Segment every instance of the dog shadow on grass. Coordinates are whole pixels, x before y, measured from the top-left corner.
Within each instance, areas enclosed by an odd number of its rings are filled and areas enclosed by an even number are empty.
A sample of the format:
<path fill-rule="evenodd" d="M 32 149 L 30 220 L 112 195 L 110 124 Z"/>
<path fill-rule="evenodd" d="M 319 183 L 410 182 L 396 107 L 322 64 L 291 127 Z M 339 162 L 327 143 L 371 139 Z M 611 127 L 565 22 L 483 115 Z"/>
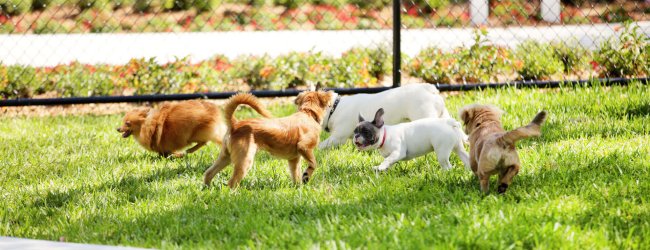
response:
<path fill-rule="evenodd" d="M 632 211 L 633 217 L 617 218 L 622 223 L 610 222 L 616 215 L 602 208 L 609 208 L 609 202 L 593 191 L 585 195 L 585 190 L 607 185 L 616 180 L 615 176 L 625 173 L 640 179 L 646 178 L 639 162 L 624 162 L 631 157 L 622 152 L 614 152 L 603 157 L 574 155 L 569 152 L 568 160 L 559 162 L 557 168 L 545 168 L 518 175 L 505 195 L 496 194 L 496 179 L 492 177 L 490 195 L 483 195 L 479 190 L 478 180 L 464 169 L 462 174 L 431 170 L 431 166 L 418 166 L 416 170 L 409 171 L 406 166 L 396 166 L 387 171 L 397 172 L 371 178 L 378 184 L 371 184 L 361 179 L 343 184 L 348 187 L 334 187 L 329 193 L 333 196 L 342 196 L 340 200 L 334 197 L 322 200 L 319 196 L 309 197 L 309 192 L 324 187 L 319 179 L 315 185 L 291 188 L 269 186 L 264 190 L 257 189 L 258 184 L 240 187 L 246 190 L 225 193 L 215 189 L 207 189 L 186 195 L 199 195 L 199 197 L 188 197 L 189 202 L 183 202 L 172 208 L 161 209 L 136 218 L 120 216 L 109 213 L 94 213 L 67 224 L 63 232 L 76 232 L 115 227 L 120 229 L 104 235 L 106 240 L 129 245 L 121 235 L 144 239 L 148 242 L 165 242 L 182 245 L 188 242 L 210 241 L 212 245 L 246 245 L 274 234 L 279 230 L 289 230 L 316 241 L 330 240 L 332 236 L 326 232 L 319 234 L 312 229 L 322 227 L 340 227 L 355 221 L 363 227 L 383 227 L 381 219 L 403 216 L 426 217 L 436 222 L 437 215 L 449 217 L 451 212 L 475 207 L 494 206 L 494 197 L 503 205 L 525 209 L 536 207 L 541 203 L 563 203 L 568 199 L 577 203 L 588 205 L 586 209 L 574 211 L 562 206 L 552 207 L 559 213 L 572 213 L 572 224 L 581 227 L 590 227 L 595 219 L 612 225 L 606 229 L 612 232 L 628 231 L 626 222 L 634 221 L 637 216 L 647 216 L 647 211 Z M 179 173 L 200 170 L 193 167 L 180 167 L 169 169 L 162 169 L 144 177 L 128 177 L 116 183 L 109 183 L 97 189 L 121 187 L 120 191 L 138 196 L 150 191 L 143 187 L 149 181 L 170 179 Z M 417 174 L 412 171 L 427 171 L 418 177 L 406 181 L 407 185 L 395 186 L 385 183 L 405 175 Z M 527 220 L 547 221 L 550 217 L 547 210 L 527 213 Z M 365 190 L 361 193 L 347 194 L 335 189 Z M 571 159 L 580 159 L 586 162 L 577 166 L 571 166 Z M 620 162 L 619 169 L 611 166 L 611 162 Z M 365 171 L 361 174 L 372 175 L 372 171 Z M 345 195 L 358 195 L 352 200 Z M 267 186 L 266 180 L 258 186 Z M 460 218 L 459 224 L 469 218 Z M 336 175 L 345 175 L 344 170 Z M 379 188 L 370 185 L 384 185 Z M 152 235 L 159 238 L 152 240 Z"/>
<path fill-rule="evenodd" d="M 121 154 L 115 158 L 120 165 L 127 164 L 136 164 L 144 162 L 156 162 L 163 161 L 165 165 L 152 170 L 138 175 L 128 174 L 121 176 L 111 176 L 99 184 L 95 185 L 86 185 L 76 188 L 60 190 L 52 190 L 47 192 L 46 195 L 34 197 L 28 204 L 30 206 L 41 207 L 58 208 L 70 203 L 77 203 L 81 197 L 87 194 L 102 192 L 111 190 L 126 194 L 133 199 L 140 198 L 150 192 L 150 183 L 158 181 L 164 181 L 173 179 L 185 174 L 189 174 L 201 172 L 211 164 L 203 161 L 199 157 L 190 159 L 184 158 L 165 158 L 149 153 L 140 153 L 136 154 Z"/>
<path fill-rule="evenodd" d="M 209 239 L 220 244 L 247 245 L 256 235 L 269 236 L 277 227 L 302 232 L 316 241 L 328 240 L 326 233 L 322 235 L 313 234 L 312 229 L 330 223 L 334 228 L 348 221 L 361 219 L 361 223 L 367 225 L 375 223 L 371 218 L 385 218 L 403 214 L 407 216 L 424 216 L 421 214 L 442 214 L 472 206 L 482 206 L 487 197 L 492 197 L 512 206 L 531 207 L 545 199 L 551 202 L 562 202 L 568 196 L 576 196 L 577 202 L 590 203 L 592 208 L 575 212 L 577 226 L 590 226 L 593 220 L 590 216 L 612 217 L 598 208 L 608 205 L 605 201 L 583 192 L 593 186 L 605 186 L 623 173 L 637 175 L 640 180 L 648 177 L 635 170 L 643 168 L 636 162 L 625 162 L 631 158 L 626 152 L 616 151 L 601 157 L 569 152 L 553 167 L 543 167 L 538 170 L 518 175 L 505 195 L 496 194 L 496 177 L 491 178 L 489 195 L 483 195 L 479 190 L 479 183 L 470 171 L 458 170 L 452 173 L 440 171 L 437 164 L 421 160 L 415 165 L 398 165 L 377 176 L 366 165 L 349 167 L 346 161 L 339 162 L 325 172 L 333 177 L 318 173 L 312 184 L 287 188 L 290 182 L 286 168 L 280 168 L 269 177 L 245 179 L 239 190 L 226 194 L 217 188 L 204 189 L 196 193 L 186 193 L 185 195 L 200 195 L 171 208 L 156 210 L 139 217 L 117 216 L 113 213 L 90 213 L 66 224 L 61 233 L 99 230 L 109 225 L 120 230 L 104 233 L 103 240 L 130 245 L 121 235 L 129 235 L 133 238 L 150 238 L 154 235 L 162 238 L 152 241 L 184 244 L 191 238 L 193 242 Z M 139 176 L 127 176 L 121 179 L 109 180 L 99 185 L 49 193 L 44 197 L 35 199 L 32 206 L 60 207 L 73 202 L 80 202 L 85 193 L 111 190 L 128 195 L 130 202 L 147 199 L 154 191 L 149 187 L 151 182 L 169 180 L 194 172 L 198 190 L 202 187 L 199 176 L 211 162 L 207 162 L 171 164 Z M 296 199 L 326 186 L 334 178 L 351 180 L 332 188 L 331 196 L 342 196 L 343 201 L 333 202 L 316 198 Z M 407 185 L 395 188 L 385 183 L 403 177 L 420 176 L 406 181 Z M 360 196 L 351 200 L 336 188 L 368 191 L 354 194 Z M 350 177 L 350 171 L 360 171 L 357 175 L 368 175 L 375 184 L 368 183 L 367 179 Z M 531 214 L 529 219 L 548 219 L 548 215 L 542 211 Z M 620 232 L 626 223 L 613 223 L 611 232 Z M 229 172 L 219 174 L 224 181 L 231 176 Z M 373 188 L 369 185 L 388 185 L 381 188 Z M 573 165 L 576 160 L 582 161 L 577 166 Z M 620 222 L 625 222 L 626 218 L 619 218 Z M 414 215 L 414 209 L 421 212 Z"/>
<path fill-rule="evenodd" d="M 478 190 L 478 183 L 473 179 L 456 180 L 437 177 L 441 172 L 411 182 L 405 189 L 379 190 L 370 190 L 357 199 L 348 199 L 344 202 L 316 202 L 312 199 L 295 199 L 291 192 L 272 192 L 272 196 L 257 195 L 260 190 L 246 190 L 254 194 L 237 194 L 225 195 L 221 193 L 215 194 L 213 202 L 198 201 L 181 204 L 177 207 L 153 212 L 141 217 L 116 219 L 111 214 L 97 214 L 69 224 L 69 232 L 83 231 L 83 227 L 94 227 L 93 224 L 104 223 L 96 228 L 102 228 L 111 223 L 120 228 L 119 234 L 105 236 L 119 241 L 121 235 L 125 234 L 135 238 L 145 238 L 154 235 L 162 235 L 156 240 L 180 245 L 205 240 L 227 245 L 248 245 L 251 241 L 262 240 L 270 235 L 277 234 L 277 230 L 288 230 L 315 241 L 323 241 L 331 239 L 331 232 L 316 233 L 313 228 L 334 228 L 351 226 L 370 227 L 391 227 L 383 224 L 403 216 L 410 217 L 423 217 L 436 221 L 437 216 L 452 217 L 451 212 L 474 206 L 480 206 L 485 198 Z M 514 195 L 490 195 L 514 206 L 525 207 L 532 207 L 541 201 L 522 197 L 518 189 L 530 189 L 527 178 L 533 178 L 524 176 L 516 180 L 514 187 Z M 586 220 L 576 222 L 586 226 L 592 223 L 587 219 L 590 214 L 600 214 L 597 210 L 576 211 L 575 215 Z M 527 220 L 547 220 L 549 215 L 543 211 L 527 214 Z M 554 202 L 561 202 L 567 191 L 552 194 L 546 198 Z M 555 174 L 550 173 L 536 181 L 551 181 Z M 567 185 L 567 180 L 561 180 L 557 185 Z M 588 167 L 577 171 L 589 173 Z M 459 218 L 458 223 L 464 223 L 465 218 Z M 282 244 L 267 241 L 266 244 Z M 441 227 L 435 223 L 430 227 Z M 439 181 L 441 185 L 431 185 Z M 130 242 L 119 242 L 126 245 Z M 362 183 L 353 185 L 366 185 Z M 308 192 L 309 188 L 302 190 Z"/>

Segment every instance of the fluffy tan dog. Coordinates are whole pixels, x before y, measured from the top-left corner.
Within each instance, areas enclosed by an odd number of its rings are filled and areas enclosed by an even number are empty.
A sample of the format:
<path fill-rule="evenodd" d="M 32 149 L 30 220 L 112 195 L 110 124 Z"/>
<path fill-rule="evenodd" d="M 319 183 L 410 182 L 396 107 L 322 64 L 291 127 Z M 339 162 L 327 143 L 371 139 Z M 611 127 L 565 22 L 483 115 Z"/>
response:
<path fill-rule="evenodd" d="M 295 183 L 308 182 L 317 165 L 313 150 L 319 143 L 322 121 L 325 109 L 332 103 L 333 92 L 310 91 L 301 93 L 294 101 L 298 107 L 298 112 L 286 117 L 270 119 L 271 115 L 259 102 L 253 95 L 244 93 L 233 96 L 225 106 L 224 111 L 227 122 L 228 131 L 224 139 L 224 146 L 217 160 L 204 174 L 204 184 L 209 185 L 213 177 L 232 162 L 234 166 L 233 175 L 227 184 L 232 189 L 236 188 L 253 163 L 255 154 L 258 149 L 264 150 L 277 157 L 288 160 L 289 170 Z M 239 121 L 232 115 L 239 104 L 245 104 L 251 107 L 260 114 L 268 118 L 258 118 Z M 308 162 L 308 167 L 300 179 L 300 160 L 301 156 Z"/>
<path fill-rule="evenodd" d="M 210 141 L 221 145 L 223 137 L 227 128 L 221 117 L 221 111 L 217 105 L 209 102 L 192 100 L 175 103 L 167 103 L 162 105 L 159 109 L 145 108 L 140 108 L 127 112 L 124 117 L 122 126 L 116 129 L 125 139 L 132 135 L 137 142 L 146 149 L 158 153 L 164 157 L 171 155 L 177 157 L 181 157 L 188 153 L 192 153 L 200 148 Z M 184 152 L 180 151 L 193 143 L 197 144 Z"/>
<path fill-rule="evenodd" d="M 498 192 L 503 194 L 511 183 L 513 178 L 519 171 L 521 164 L 515 148 L 515 142 L 522 139 L 541 135 L 541 125 L 545 120 L 547 113 L 542 111 L 536 115 L 530 124 L 507 132 L 503 130 L 500 120 L 501 115 L 503 111 L 493 106 L 473 104 L 466 106 L 460 110 L 460 115 L 465 127 L 465 132 L 469 135 L 470 149 L 470 163 L 472 170 L 479 179 L 481 190 L 487 194 L 489 191 L 489 176 L 499 173 L 499 181 Z"/>

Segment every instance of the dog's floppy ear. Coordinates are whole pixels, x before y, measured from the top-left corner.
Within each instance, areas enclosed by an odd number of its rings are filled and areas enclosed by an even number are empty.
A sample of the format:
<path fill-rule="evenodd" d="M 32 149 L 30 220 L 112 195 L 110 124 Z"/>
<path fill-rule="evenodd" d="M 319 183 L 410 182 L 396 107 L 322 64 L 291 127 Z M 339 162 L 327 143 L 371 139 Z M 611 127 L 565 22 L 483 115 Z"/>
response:
<path fill-rule="evenodd" d="M 139 116 L 144 117 L 146 117 L 151 109 L 150 107 L 141 107 L 143 108 L 139 108 L 137 111 L 139 115 Z"/>
<path fill-rule="evenodd" d="M 306 92 L 306 91 L 299 93 L 294 101 L 295 105 L 300 106 L 302 104 L 304 96 Z"/>
<path fill-rule="evenodd" d="M 361 113 L 359 113 L 358 118 L 359 122 L 363 122 L 366 120 L 362 117 Z"/>
<path fill-rule="evenodd" d="M 320 101 L 323 105 L 325 107 L 329 106 L 332 102 L 332 98 L 334 93 L 333 91 L 329 91 L 325 92 L 323 91 L 318 91 L 318 97 Z"/>
<path fill-rule="evenodd" d="M 375 127 L 380 128 L 384 125 L 383 114 L 384 116 L 384 110 L 385 109 L 381 108 L 376 112 L 374 119 L 372 123 Z"/>
<path fill-rule="evenodd" d="M 462 120 L 464 125 L 467 125 L 469 121 L 470 117 L 470 112 L 468 108 L 462 108 L 459 113 L 459 115 L 461 119 Z"/>

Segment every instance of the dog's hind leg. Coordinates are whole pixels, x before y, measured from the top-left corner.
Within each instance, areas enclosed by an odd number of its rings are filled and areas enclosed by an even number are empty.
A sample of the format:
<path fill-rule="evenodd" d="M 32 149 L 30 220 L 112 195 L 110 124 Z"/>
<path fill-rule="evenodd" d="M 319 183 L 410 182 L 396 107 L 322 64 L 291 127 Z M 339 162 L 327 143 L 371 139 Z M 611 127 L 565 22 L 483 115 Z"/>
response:
<path fill-rule="evenodd" d="M 464 147 L 462 141 L 460 141 L 453 149 L 463 163 L 466 170 L 470 171 L 472 170 L 471 167 L 469 156 Z"/>
<path fill-rule="evenodd" d="M 301 157 L 297 157 L 297 158 L 289 160 L 288 159 L 289 166 L 289 170 L 294 182 L 296 183 L 300 183 L 301 181 L 301 177 L 300 172 L 301 174 L 300 161 Z"/>
<path fill-rule="evenodd" d="M 254 158 L 257 148 L 255 144 L 251 141 L 246 141 L 240 144 L 241 148 L 237 149 L 236 148 L 237 152 L 231 152 L 234 168 L 233 175 L 229 181 L 228 184 L 231 189 L 236 189 L 239 185 L 240 181 L 244 178 L 247 172 L 253 164 Z"/>
<path fill-rule="evenodd" d="M 204 172 L 204 184 L 206 185 L 210 185 L 210 183 L 214 176 L 221 171 L 232 162 L 231 161 L 230 155 L 226 147 L 223 147 L 221 152 L 218 158 L 213 165 Z"/>
<path fill-rule="evenodd" d="M 517 174 L 519 172 L 520 166 L 515 164 L 503 170 L 499 173 L 499 180 L 498 193 L 504 193 L 512 182 L 512 180 Z"/>
<path fill-rule="evenodd" d="M 480 183 L 481 191 L 485 193 L 485 194 L 489 193 L 489 178 L 491 174 L 493 174 L 494 169 L 497 163 L 489 160 L 484 157 L 479 160 L 478 164 L 478 168 L 476 172 L 477 175 Z"/>
<path fill-rule="evenodd" d="M 452 167 L 451 162 L 450 164 L 449 158 L 451 154 L 452 148 L 445 145 L 443 146 L 440 146 L 434 149 L 437 156 L 438 161 L 442 168 L 442 169 L 446 171 L 451 169 Z"/>
<path fill-rule="evenodd" d="M 303 158 L 307 161 L 308 165 L 307 169 L 304 172 L 302 177 L 302 181 L 303 183 L 307 183 L 310 179 L 313 173 L 317 166 L 316 160 L 312 150 L 303 150 L 299 149 L 299 152 Z"/>

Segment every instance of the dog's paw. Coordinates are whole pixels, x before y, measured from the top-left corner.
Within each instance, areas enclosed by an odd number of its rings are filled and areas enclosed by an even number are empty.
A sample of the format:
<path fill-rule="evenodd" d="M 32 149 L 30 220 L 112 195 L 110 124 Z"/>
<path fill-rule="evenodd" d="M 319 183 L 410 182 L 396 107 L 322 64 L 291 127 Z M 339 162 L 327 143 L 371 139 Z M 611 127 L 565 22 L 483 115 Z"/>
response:
<path fill-rule="evenodd" d="M 379 165 L 380 166 L 375 166 L 371 169 L 373 169 L 373 171 L 377 172 L 381 172 L 386 170 L 387 169 L 383 167 Z"/>
<path fill-rule="evenodd" d="M 172 157 L 177 158 L 181 158 L 186 156 L 187 154 L 184 152 L 179 152 L 171 154 Z"/>

